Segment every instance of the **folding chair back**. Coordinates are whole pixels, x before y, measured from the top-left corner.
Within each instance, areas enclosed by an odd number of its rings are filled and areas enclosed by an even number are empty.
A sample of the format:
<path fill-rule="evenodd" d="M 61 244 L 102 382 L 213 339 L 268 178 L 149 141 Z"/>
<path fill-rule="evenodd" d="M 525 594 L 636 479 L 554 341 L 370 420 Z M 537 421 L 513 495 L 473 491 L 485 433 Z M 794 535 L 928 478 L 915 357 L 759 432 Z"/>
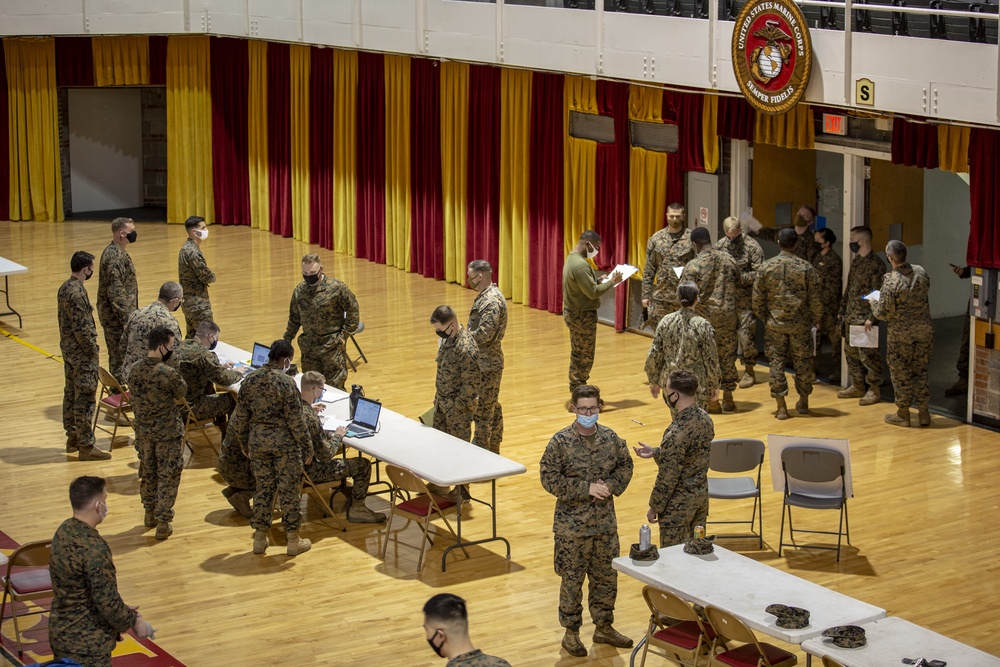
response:
<path fill-rule="evenodd" d="M 790 667 L 797 664 L 797 657 L 793 654 L 769 643 L 758 641 L 754 633 L 737 617 L 716 607 L 710 605 L 705 609 L 710 622 L 717 634 L 713 647 L 710 665 L 714 667 Z M 715 648 L 727 639 L 742 642 L 742 645 L 716 653 Z"/>
<path fill-rule="evenodd" d="M 110 435 L 112 447 L 119 427 L 119 418 L 123 418 L 129 427 L 134 426 L 128 415 L 132 410 L 131 396 L 112 374 L 99 365 L 98 372 L 98 378 L 101 385 L 95 412 L 93 427 L 95 435 L 98 429 Z M 113 429 L 109 429 L 104 426 L 98 424 L 102 414 L 115 417 Z"/>
<path fill-rule="evenodd" d="M 358 326 L 355 332 L 349 335 L 349 339 L 353 344 L 357 352 L 358 356 L 354 357 L 351 353 L 346 350 L 346 342 L 345 345 L 345 355 L 351 370 L 357 372 L 357 364 L 361 361 L 368 363 L 367 358 L 357 341 L 356 336 L 357 335 L 363 332 L 365 327 L 364 322 L 359 322 Z"/>
<path fill-rule="evenodd" d="M 750 520 L 707 522 L 714 524 L 750 524 L 750 535 L 732 534 L 719 534 L 718 538 L 758 537 L 759 548 L 762 548 L 762 501 L 760 484 L 765 448 L 763 441 L 748 439 L 722 439 L 711 442 L 709 471 L 729 474 L 747 472 L 756 470 L 756 478 L 746 476 L 708 477 L 709 498 L 717 500 L 754 499 L 754 505 Z M 753 532 L 754 522 L 758 522 L 758 532 Z"/>
<path fill-rule="evenodd" d="M 839 563 L 842 537 L 846 537 L 850 545 L 847 505 L 845 460 L 843 453 L 835 450 L 805 446 L 783 449 L 781 457 L 785 488 L 784 492 L 781 527 L 779 535 L 779 557 L 784 545 L 795 546 L 793 533 L 798 532 L 832 535 L 837 535 L 836 547 L 821 545 L 801 545 L 805 548 L 819 549 L 836 551 L 836 559 Z M 837 531 L 794 529 L 791 515 L 793 506 L 806 509 L 823 510 L 839 510 L 840 518 Z M 818 484 L 833 482 L 840 480 L 839 494 L 835 495 L 828 493 L 812 493 L 800 484 L 795 490 L 796 482 Z M 785 544 L 783 540 L 786 513 L 792 542 Z"/>
<path fill-rule="evenodd" d="M 640 666 L 644 665 L 650 646 L 664 650 L 663 657 L 683 665 L 697 666 L 710 647 L 715 636 L 714 631 L 706 625 L 690 605 L 673 593 L 650 586 L 644 586 L 642 594 L 651 613 Z"/>
<path fill-rule="evenodd" d="M 44 613 L 46 609 L 40 608 L 35 611 L 18 613 L 18 602 L 50 598 L 54 595 L 48 566 L 51 555 L 51 540 L 45 540 L 28 543 L 15 550 L 11 555 L 2 578 L 3 594 L 0 604 L 0 619 L 4 618 L 4 614 L 8 598 L 10 598 L 17 646 L 19 655 L 23 654 L 18 623 L 19 616 L 23 616 Z"/>
<path fill-rule="evenodd" d="M 802 446 L 804 447 L 789 447 L 782 451 L 781 459 L 784 471 L 792 478 L 806 482 L 821 483 L 834 481 L 843 476 L 845 469 L 844 457 L 842 453 L 834 450 Z"/>
<path fill-rule="evenodd" d="M 335 513 L 330 503 L 325 500 L 317 485 L 310 477 L 304 467 L 303 469 L 303 478 L 301 492 L 307 495 L 307 499 L 311 495 L 310 490 L 314 496 L 314 499 L 320 507 L 324 514 L 333 518 L 343 532 L 346 532 L 346 527 Z M 337 480 L 338 485 L 341 480 Z M 330 496 L 332 501 L 333 495 Z"/>

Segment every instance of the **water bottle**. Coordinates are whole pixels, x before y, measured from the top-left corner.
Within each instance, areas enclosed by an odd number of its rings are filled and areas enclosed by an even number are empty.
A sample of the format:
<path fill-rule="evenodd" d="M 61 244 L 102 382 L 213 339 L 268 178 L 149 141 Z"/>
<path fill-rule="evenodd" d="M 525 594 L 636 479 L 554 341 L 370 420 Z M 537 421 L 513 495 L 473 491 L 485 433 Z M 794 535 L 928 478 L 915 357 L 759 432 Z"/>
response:
<path fill-rule="evenodd" d="M 349 398 L 349 420 L 354 418 L 359 397 L 363 397 L 364 395 L 363 387 L 361 385 L 353 384 L 351 388 L 351 392 Z"/>
<path fill-rule="evenodd" d="M 639 535 L 639 546 L 640 550 L 647 550 L 651 545 L 651 530 L 647 524 L 643 524 L 640 528 Z"/>

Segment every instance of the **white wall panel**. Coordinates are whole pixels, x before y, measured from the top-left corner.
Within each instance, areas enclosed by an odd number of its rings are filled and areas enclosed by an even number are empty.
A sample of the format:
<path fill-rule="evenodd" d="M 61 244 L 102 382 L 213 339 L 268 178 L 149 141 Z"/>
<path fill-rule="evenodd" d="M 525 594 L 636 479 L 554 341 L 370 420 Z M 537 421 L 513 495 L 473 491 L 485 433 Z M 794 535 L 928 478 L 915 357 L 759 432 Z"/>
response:
<path fill-rule="evenodd" d="M 23 35 L 66 35 L 81 34 L 85 32 L 85 22 L 82 0 L 1 0 L 0 5 L 0 35 L 6 36 Z"/>
<path fill-rule="evenodd" d="M 596 39 L 596 12 L 550 8 L 543 8 L 511 5 L 504 8 L 504 39 L 514 39 L 542 44 L 555 44 L 594 47 Z M 584 65 L 590 72 L 590 63 Z"/>
<path fill-rule="evenodd" d="M 146 0 L 86 0 L 88 33 L 96 35 L 158 33 L 164 32 L 171 33 L 185 31 L 185 9 L 183 0 L 159 0 L 153 3 Z M 199 16 L 190 28 L 195 31 L 204 31 L 208 27 L 202 25 Z"/>
<path fill-rule="evenodd" d="M 414 30 L 403 30 L 379 26 L 375 27 L 365 26 L 363 29 L 362 48 L 366 50 L 383 51 L 398 54 L 405 54 L 420 55 L 421 51 L 417 47 L 417 38 Z"/>
<path fill-rule="evenodd" d="M 357 48 L 353 24 L 347 23 L 335 23 L 306 20 L 303 23 L 303 41 L 310 44 L 314 44 L 347 48 Z"/>
<path fill-rule="evenodd" d="M 204 0 L 205 8 L 204 13 L 207 17 L 209 32 L 216 35 L 239 37 L 244 37 L 248 35 L 248 16 L 246 10 L 246 0 Z"/>
<path fill-rule="evenodd" d="M 480 62 L 493 63 L 497 61 L 497 45 L 496 40 L 497 8 L 495 4 L 449 0 L 426 0 L 426 41 L 428 52 L 440 57 Z"/>
<path fill-rule="evenodd" d="M 605 50 L 603 61 L 603 75 L 608 77 L 644 81 L 648 80 L 648 56 L 646 52 L 622 50 Z"/>
<path fill-rule="evenodd" d="M 497 63 L 495 36 L 486 37 L 475 35 L 468 35 L 457 33 L 430 32 L 427 37 L 428 55 L 455 60 L 464 60 L 485 63 Z"/>
<path fill-rule="evenodd" d="M 996 91 L 984 89 L 973 89 L 946 83 L 931 82 L 930 115 L 940 118 L 949 119 L 961 119 L 967 122 L 974 122 L 988 124 L 998 124 L 997 103 Z M 938 93 L 936 107 L 934 93 L 935 89 Z"/>

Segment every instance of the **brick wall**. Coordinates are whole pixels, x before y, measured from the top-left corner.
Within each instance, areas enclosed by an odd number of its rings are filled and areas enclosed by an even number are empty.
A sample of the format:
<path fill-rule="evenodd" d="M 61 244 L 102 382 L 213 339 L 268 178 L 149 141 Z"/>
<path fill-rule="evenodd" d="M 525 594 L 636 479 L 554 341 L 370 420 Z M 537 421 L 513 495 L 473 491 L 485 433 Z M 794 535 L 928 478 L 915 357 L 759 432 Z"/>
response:
<path fill-rule="evenodd" d="M 165 87 L 147 87 L 142 89 L 141 98 L 143 170 L 143 193 L 145 206 L 167 207 L 167 151 L 166 136 L 167 128 Z"/>
<path fill-rule="evenodd" d="M 985 337 L 989 329 L 989 323 L 977 319 L 975 334 L 975 355 L 972 366 L 973 378 L 973 388 L 972 397 L 974 417 L 980 417 L 995 422 L 1000 422 L 1000 349 L 990 349 L 985 346 Z M 998 332 L 1000 324 L 995 324 L 992 330 L 999 341 Z"/>

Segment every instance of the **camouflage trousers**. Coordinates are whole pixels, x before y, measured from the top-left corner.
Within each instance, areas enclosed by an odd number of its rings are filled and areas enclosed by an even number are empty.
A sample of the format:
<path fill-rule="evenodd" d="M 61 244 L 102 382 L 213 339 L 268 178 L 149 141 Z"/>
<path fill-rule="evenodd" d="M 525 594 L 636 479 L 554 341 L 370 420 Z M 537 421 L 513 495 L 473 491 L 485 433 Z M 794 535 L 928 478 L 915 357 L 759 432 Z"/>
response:
<path fill-rule="evenodd" d="M 737 335 L 739 348 L 738 350 L 740 359 L 745 366 L 752 366 L 756 364 L 758 355 L 756 344 L 756 320 L 749 306 L 738 308 L 738 314 Z"/>
<path fill-rule="evenodd" d="M 251 451 L 250 461 L 256 484 L 253 500 L 253 517 L 250 523 L 253 528 L 267 530 L 271 525 L 276 494 L 282 517 L 282 526 L 286 532 L 298 531 L 301 521 L 300 503 L 303 466 L 301 453 L 298 449 L 292 448 L 287 450 L 265 449 Z"/>
<path fill-rule="evenodd" d="M 739 377 L 736 367 L 738 344 L 737 320 L 722 320 L 714 319 L 709 321 L 715 330 L 715 335 L 720 373 L 720 389 L 732 391 L 736 388 Z"/>
<path fill-rule="evenodd" d="M 464 441 L 472 441 L 472 423 L 476 415 L 477 405 L 469 406 L 458 405 L 452 400 L 436 399 L 433 427 L 438 430 L 449 434 Z"/>
<path fill-rule="evenodd" d="M 228 416 L 232 413 L 235 407 L 235 398 L 231 392 L 225 392 L 216 394 L 209 394 L 201 396 L 191 403 L 192 410 L 198 419 L 204 420 L 205 419 Z"/>
<path fill-rule="evenodd" d="M 123 382 L 122 373 L 122 367 L 124 362 L 125 348 L 122 343 L 122 339 L 124 332 L 124 324 L 119 325 L 115 323 L 104 324 L 102 323 L 109 360 L 107 369 L 119 382 Z"/>
<path fill-rule="evenodd" d="M 891 329 L 887 341 L 887 358 L 897 407 L 907 409 L 912 405 L 925 409 L 929 403 L 928 366 L 931 356 L 933 341 L 932 336 L 895 336 Z"/>
<path fill-rule="evenodd" d="M 498 400 L 503 369 L 503 361 L 501 357 L 499 368 L 495 368 L 495 364 L 484 365 L 481 357 L 480 362 L 481 376 L 482 380 L 479 391 L 479 400 L 475 420 L 475 435 L 473 439 L 473 444 L 495 453 L 499 453 L 503 435 L 504 426 L 502 408 Z"/>
<path fill-rule="evenodd" d="M 207 297 L 195 296 L 190 296 L 185 293 L 182 304 L 182 310 L 185 320 L 187 333 L 186 338 L 193 338 L 199 324 L 204 321 L 214 321 L 214 317 L 210 301 Z"/>
<path fill-rule="evenodd" d="M 303 340 L 300 336 L 299 343 L 301 354 L 301 371 L 316 371 L 324 375 L 327 384 L 346 391 L 345 384 L 348 374 L 348 366 L 346 354 L 345 341 L 340 338 L 341 334 L 334 334 L 323 339 L 311 339 Z M 315 344 L 313 340 L 319 340 Z"/>
<path fill-rule="evenodd" d="M 83 667 L 111 667 L 111 651 L 109 650 L 107 654 L 99 654 L 101 655 L 76 653 L 71 650 L 67 650 L 63 648 L 57 648 L 50 638 L 50 645 L 52 649 L 54 659 L 66 658 L 79 664 Z"/>
<path fill-rule="evenodd" d="M 254 491 L 257 486 L 249 460 L 235 445 L 230 445 L 224 442 L 219 459 L 218 470 L 224 482 L 235 489 L 240 490 Z M 231 429 L 227 434 L 227 438 L 231 437 Z"/>
<path fill-rule="evenodd" d="M 664 548 L 685 542 L 692 537 L 695 526 L 704 526 L 708 515 L 708 497 L 686 493 L 680 493 L 670 498 L 664 511 L 659 514 L 659 522 L 660 548 Z"/>
<path fill-rule="evenodd" d="M 834 374 L 838 376 L 841 366 L 841 355 L 843 335 L 843 322 L 838 320 L 836 314 L 825 314 L 817 331 L 817 345 L 819 346 L 824 336 L 830 340 Z M 819 365 L 819 356 L 817 353 L 816 358 L 816 364 Z"/>
<path fill-rule="evenodd" d="M 851 380 L 853 385 L 861 387 L 866 385 L 870 387 L 880 387 L 883 379 L 883 365 L 880 353 L 878 348 L 860 348 L 849 345 L 849 337 L 843 345 Z M 845 323 L 846 327 L 852 326 Z"/>
<path fill-rule="evenodd" d="M 571 392 L 577 387 L 588 383 L 594 361 L 596 341 L 597 321 L 597 311 L 585 311 L 563 310 L 563 318 L 570 335 L 571 355 L 569 369 L 569 388 Z"/>
<path fill-rule="evenodd" d="M 148 434 L 139 429 L 136 433 L 136 441 L 142 469 L 142 477 L 140 481 L 140 495 L 143 506 L 148 511 L 152 511 L 157 521 L 170 522 L 174 516 L 173 508 L 177 496 L 183 465 L 183 434 Z"/>
<path fill-rule="evenodd" d="M 96 359 L 88 358 L 81 359 L 63 353 L 65 382 L 62 412 L 64 430 L 68 439 L 82 449 L 88 449 L 94 445 L 95 439 L 93 429 L 94 414 L 96 409 L 96 397 L 98 382 L 98 365 Z"/>
<path fill-rule="evenodd" d="M 788 386 L 785 373 L 785 365 L 790 358 L 795 370 L 795 387 L 798 394 L 803 397 L 811 394 L 815 375 L 813 344 L 810 330 L 792 333 L 779 333 L 765 329 L 765 352 L 770 364 L 770 392 L 772 397 L 781 397 L 788 394 Z"/>
<path fill-rule="evenodd" d="M 658 301 L 653 298 L 648 308 L 648 324 L 654 333 L 661 319 L 667 315 L 678 310 L 680 306 L 676 299 L 673 301 Z"/>
<path fill-rule="evenodd" d="M 329 461 L 314 461 L 306 468 L 306 472 L 315 484 L 323 484 L 347 478 L 352 479 L 352 502 L 363 501 L 367 495 L 371 476 L 371 463 L 368 459 L 360 457 L 334 458 Z"/>
<path fill-rule="evenodd" d="M 617 594 L 617 573 L 612 567 L 612 561 L 620 555 L 620 545 L 617 533 L 584 537 L 555 535 L 554 561 L 555 571 L 561 578 L 559 605 L 559 620 L 562 627 L 578 631 L 582 624 L 583 583 L 585 577 L 589 580 L 588 605 L 591 617 L 595 625 L 612 624 L 614 619 L 614 610 Z"/>

